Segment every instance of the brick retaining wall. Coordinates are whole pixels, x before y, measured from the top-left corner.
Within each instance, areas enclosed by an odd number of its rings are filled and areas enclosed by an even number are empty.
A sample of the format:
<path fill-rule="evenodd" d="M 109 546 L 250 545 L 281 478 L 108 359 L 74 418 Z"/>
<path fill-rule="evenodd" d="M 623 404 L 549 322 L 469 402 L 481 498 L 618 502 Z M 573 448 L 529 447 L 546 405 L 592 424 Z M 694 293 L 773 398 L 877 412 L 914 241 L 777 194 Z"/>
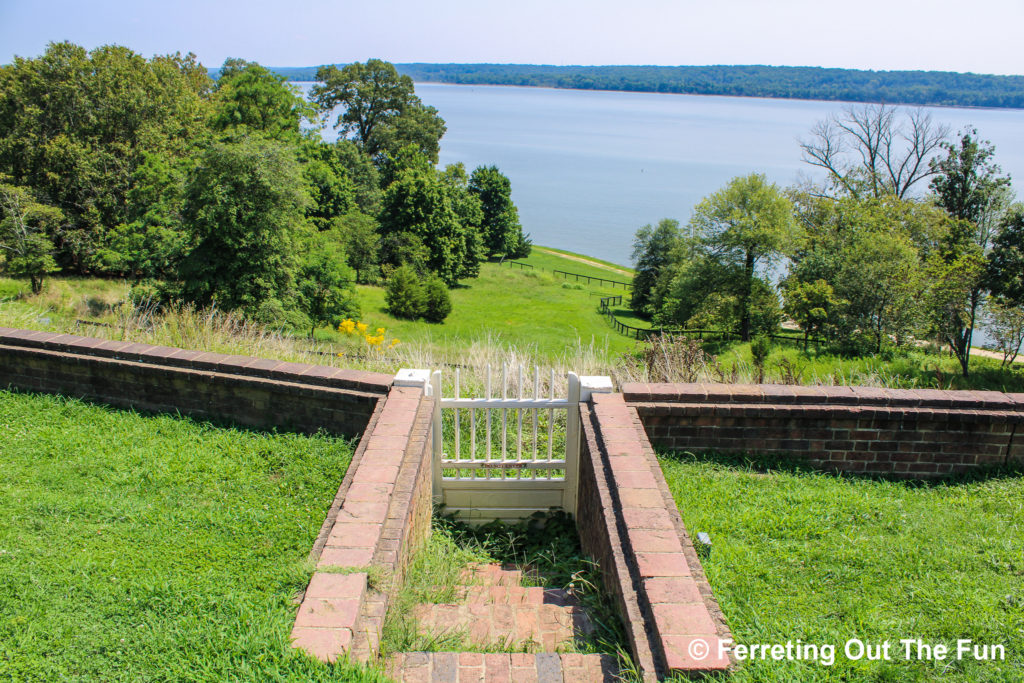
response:
<path fill-rule="evenodd" d="M 718 640 L 732 637 L 713 594 L 635 409 L 626 405 L 621 394 L 593 394 L 590 404 L 581 405 L 582 432 L 578 526 L 584 551 L 599 561 L 607 590 L 613 596 L 625 624 L 634 659 L 646 682 L 660 679 L 668 674 L 724 671 L 731 664 L 727 658 L 717 656 Z M 707 657 L 694 657 L 692 643 L 698 639 L 708 646 Z"/>
<path fill-rule="evenodd" d="M 0 328 L 0 386 L 84 398 L 115 406 L 147 411 L 179 413 L 200 419 L 231 422 L 258 428 L 278 428 L 307 433 L 322 430 L 348 436 L 360 434 L 365 428 L 379 400 L 387 395 L 393 381 L 390 375 L 239 356 L 235 356 L 61 334 Z"/>
<path fill-rule="evenodd" d="M 768 385 L 672 384 L 624 384 L 622 390 L 626 401 L 637 409 L 651 443 L 669 450 L 771 453 L 797 457 L 817 469 L 875 475 L 926 479 L 961 474 L 977 468 L 1024 464 L 1024 395 L 973 391 L 895 390 L 864 387 L 813 387 Z"/>

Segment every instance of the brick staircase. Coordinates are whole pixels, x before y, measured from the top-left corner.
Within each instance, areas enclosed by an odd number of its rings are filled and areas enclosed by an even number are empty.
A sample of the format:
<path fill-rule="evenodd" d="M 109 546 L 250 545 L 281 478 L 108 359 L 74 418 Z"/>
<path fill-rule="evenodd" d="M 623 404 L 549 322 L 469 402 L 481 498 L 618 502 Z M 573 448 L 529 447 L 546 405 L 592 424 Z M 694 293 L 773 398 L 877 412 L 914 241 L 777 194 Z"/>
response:
<path fill-rule="evenodd" d="M 593 626 L 585 611 L 563 590 L 522 585 L 525 577 L 520 570 L 494 564 L 473 566 L 463 573 L 463 582 L 456 590 L 455 602 L 443 604 L 420 604 L 413 611 L 421 632 L 429 636 L 461 635 L 476 652 L 415 652 L 394 654 L 388 661 L 388 675 L 396 680 L 408 682 L 464 683 L 471 681 L 558 683 L 586 683 L 617 680 L 615 658 L 605 655 L 568 653 L 574 641 L 591 633 Z M 512 653 L 493 650 L 517 650 Z"/>

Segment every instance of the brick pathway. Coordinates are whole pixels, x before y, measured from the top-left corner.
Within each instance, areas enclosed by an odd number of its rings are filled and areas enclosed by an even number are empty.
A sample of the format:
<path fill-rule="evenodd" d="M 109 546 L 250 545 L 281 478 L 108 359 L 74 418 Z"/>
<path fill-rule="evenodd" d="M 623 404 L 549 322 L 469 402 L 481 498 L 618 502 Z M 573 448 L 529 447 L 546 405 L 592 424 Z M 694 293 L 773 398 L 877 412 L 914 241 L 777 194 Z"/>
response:
<path fill-rule="evenodd" d="M 395 654 L 388 660 L 388 674 L 397 681 L 432 683 L 498 682 L 505 681 L 547 683 L 586 683 L 617 680 L 615 658 L 604 655 L 565 653 L 577 637 L 593 632 L 593 626 L 583 609 L 563 590 L 521 586 L 524 578 L 520 571 L 495 565 L 470 567 L 463 575 L 464 584 L 456 589 L 456 603 L 418 605 L 413 611 L 421 632 L 431 635 L 462 634 L 471 647 L 479 648 L 481 652 L 420 652 Z M 516 649 L 518 653 L 482 653 L 493 649 Z"/>

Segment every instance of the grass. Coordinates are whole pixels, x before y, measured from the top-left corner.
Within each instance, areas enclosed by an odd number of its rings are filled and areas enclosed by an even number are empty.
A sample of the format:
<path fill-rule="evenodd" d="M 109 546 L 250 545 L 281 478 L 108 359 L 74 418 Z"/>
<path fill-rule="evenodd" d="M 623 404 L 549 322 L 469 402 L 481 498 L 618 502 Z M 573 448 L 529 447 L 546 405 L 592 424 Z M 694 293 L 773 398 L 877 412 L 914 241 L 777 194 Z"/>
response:
<path fill-rule="evenodd" d="M 763 467 L 732 458 L 661 455 L 659 460 L 689 533 L 709 532 L 714 550 L 703 566 L 738 644 L 796 642 L 838 645 L 834 665 L 784 661 L 746 661 L 728 680 L 737 682 L 802 681 L 1020 681 L 1024 675 L 1024 477 L 1008 476 L 935 485 L 920 485 L 810 473 L 779 463 Z M 907 637 L 952 646 L 962 637 L 979 644 L 1004 644 L 1006 661 L 956 661 L 907 661 L 899 641 Z M 843 645 L 853 637 L 870 644 L 892 641 L 891 661 L 851 661 L 843 654 Z"/>
<path fill-rule="evenodd" d="M 453 311 L 443 324 L 435 325 L 396 319 L 387 312 L 383 288 L 359 286 L 359 296 L 363 311 L 362 319 L 372 329 L 385 328 L 389 337 L 398 338 L 402 343 L 422 344 L 443 354 L 478 343 L 508 345 L 531 350 L 540 357 L 555 358 L 574 352 L 578 345 L 592 346 L 600 357 L 608 360 L 635 347 L 636 341 L 617 334 L 597 311 L 600 297 L 613 293 L 608 288 L 567 281 L 550 273 L 516 269 L 494 263 L 482 265 L 480 276 L 451 291 Z"/>
<path fill-rule="evenodd" d="M 289 635 L 297 607 L 293 597 L 305 586 L 313 570 L 306 558 L 353 451 L 345 440 L 220 428 L 172 417 L 147 417 L 63 398 L 0 392 L 0 614 L 0 679 L 23 681 L 383 681 L 379 672 L 345 664 L 323 665 L 289 646 Z"/>
<path fill-rule="evenodd" d="M 630 276 L 625 275 L 622 271 L 632 273 L 633 269 L 628 267 L 577 253 L 546 247 L 535 247 L 527 258 L 513 259 L 518 262 L 530 264 L 537 268 L 563 271 L 618 281 L 629 281 Z M 620 293 L 624 290 L 620 287 L 616 287 Z"/>
<path fill-rule="evenodd" d="M 158 316 L 134 312 L 124 303 L 130 288 L 122 282 L 82 278 L 50 278 L 42 294 L 30 296 L 24 281 L 0 278 L 0 325 L 65 332 L 228 353 L 364 369 L 392 373 L 403 367 L 441 368 L 459 366 L 479 376 L 487 365 L 540 365 L 543 378 L 553 369 L 560 378 L 569 370 L 582 375 L 610 375 L 618 381 L 662 381 L 632 360 L 645 344 L 616 333 L 598 310 L 599 298 L 615 293 L 628 297 L 627 291 L 568 281 L 549 272 L 554 268 L 609 278 L 608 269 L 566 258 L 574 254 L 538 247 L 525 261 L 548 271 L 522 270 L 495 263 L 483 263 L 480 276 L 451 291 L 455 310 L 443 324 L 397 320 L 386 311 L 383 288 L 362 286 L 358 290 L 368 331 L 385 328 L 387 340 L 400 339 L 395 348 L 370 348 L 362 339 L 326 329 L 318 331 L 316 340 L 248 325 L 231 316 L 186 310 Z M 808 354 L 790 345 L 775 347 L 766 367 L 766 382 L 815 384 L 856 384 L 897 388 L 928 387 L 1024 391 L 1024 362 L 1011 369 L 1000 369 L 998 360 L 973 356 L 971 378 L 961 378 L 954 358 L 924 350 L 902 351 L 890 357 L 845 358 L 812 349 Z M 718 355 L 717 364 L 702 368 L 681 368 L 669 381 L 757 382 L 759 376 L 751 361 L 748 343 L 707 344 L 708 351 Z M 640 327 L 649 326 L 622 305 L 615 312 L 624 323 Z"/>
<path fill-rule="evenodd" d="M 986 390 L 1009 392 L 1024 392 L 1024 363 L 1011 368 L 1000 368 L 1000 361 L 975 354 L 970 359 L 971 375 L 967 378 L 962 377 L 959 362 L 947 352 L 941 353 L 925 350 L 901 350 L 888 356 L 852 358 L 839 356 L 812 348 L 806 353 L 802 349 L 786 345 L 773 348 L 766 365 L 768 380 L 789 383 L 818 384 L 864 384 L 897 388 L 930 388 Z M 749 343 L 734 343 L 710 347 L 719 352 L 718 359 L 726 368 L 739 367 L 744 374 L 751 374 L 753 365 Z"/>

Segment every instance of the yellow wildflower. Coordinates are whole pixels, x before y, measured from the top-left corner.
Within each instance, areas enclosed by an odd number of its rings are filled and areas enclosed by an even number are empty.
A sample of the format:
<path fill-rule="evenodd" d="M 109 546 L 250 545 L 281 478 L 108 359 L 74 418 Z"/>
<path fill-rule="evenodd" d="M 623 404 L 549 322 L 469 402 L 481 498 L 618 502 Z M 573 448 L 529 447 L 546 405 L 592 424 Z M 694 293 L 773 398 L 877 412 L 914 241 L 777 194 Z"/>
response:
<path fill-rule="evenodd" d="M 362 322 L 358 322 L 356 326 L 360 334 L 365 334 L 368 328 L 367 324 Z"/>

